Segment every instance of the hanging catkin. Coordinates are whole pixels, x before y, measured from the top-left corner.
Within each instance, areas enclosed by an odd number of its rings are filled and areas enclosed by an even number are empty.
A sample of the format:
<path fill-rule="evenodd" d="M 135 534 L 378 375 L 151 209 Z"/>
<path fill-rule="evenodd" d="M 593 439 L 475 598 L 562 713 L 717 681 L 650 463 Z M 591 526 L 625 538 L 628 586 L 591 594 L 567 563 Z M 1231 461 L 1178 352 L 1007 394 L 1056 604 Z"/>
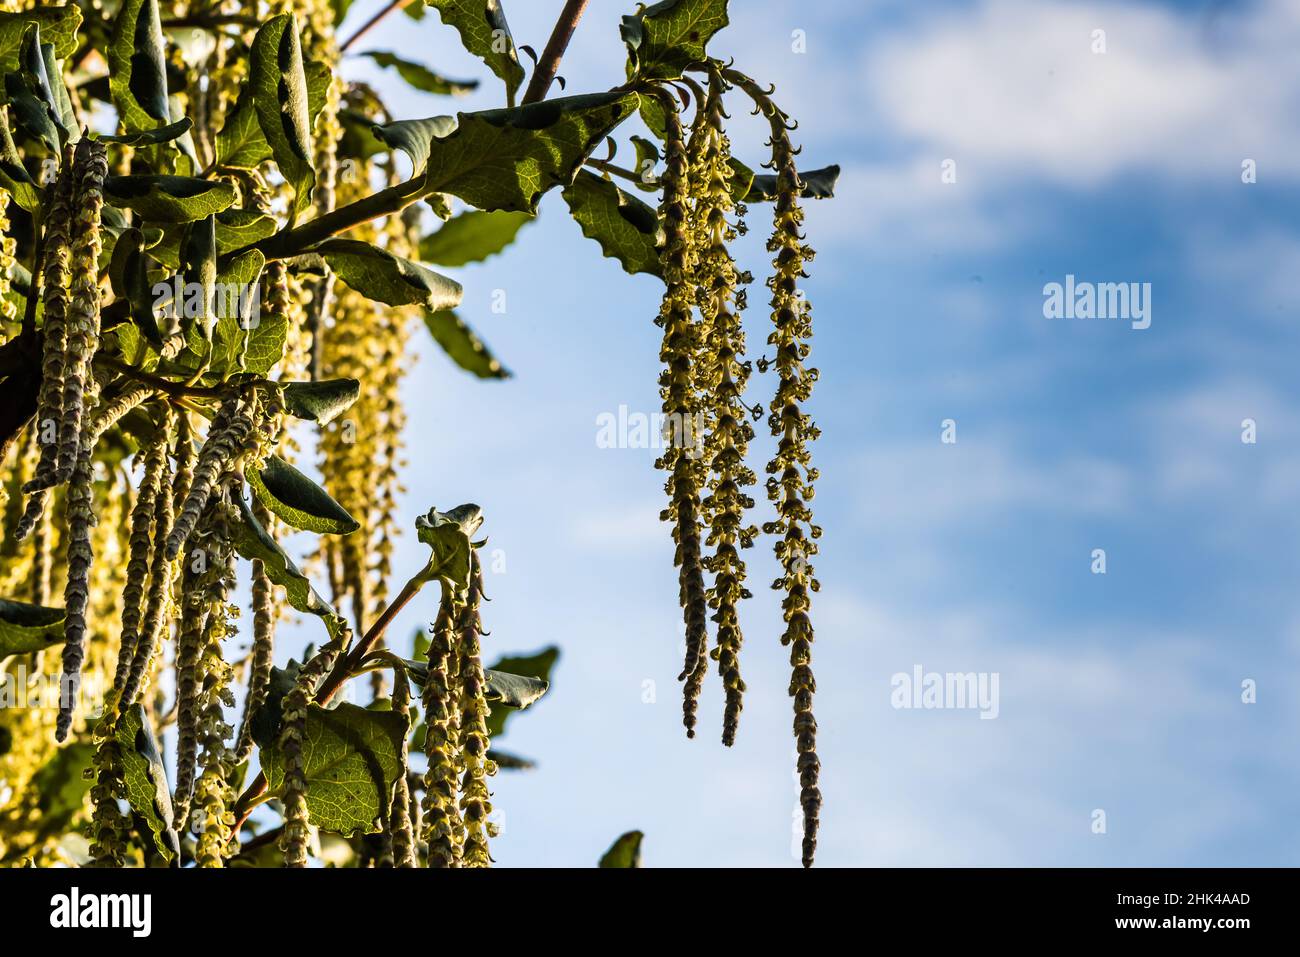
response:
<path fill-rule="evenodd" d="M 468 595 L 460 609 L 457 623 L 460 643 L 459 695 L 461 707 L 461 739 L 464 768 L 460 804 L 465 831 L 462 861 L 464 866 L 487 867 L 491 862 L 487 840 L 495 834 L 495 825 L 489 820 L 492 810 L 486 779 L 496 773 L 496 764 L 487 757 L 489 742 L 486 721 L 490 710 L 486 702 L 485 676 L 480 654 L 482 575 L 477 552 L 472 551 Z"/>
<path fill-rule="evenodd" d="M 23 488 L 30 496 L 25 511 L 14 533 L 18 540 L 24 540 L 44 515 L 49 496 L 48 489 L 57 482 L 60 427 L 62 421 L 68 344 L 67 316 L 70 252 L 71 211 L 77 176 L 73 160 L 73 147 L 69 144 L 64 150 L 59 174 L 53 188 L 44 234 L 45 248 L 42 272 L 44 319 L 42 343 L 42 379 L 38 394 L 35 433 L 40 449 L 40 457 L 33 477 Z"/>
<path fill-rule="evenodd" d="M 197 736 L 201 752 L 199 766 L 202 770 L 194 791 L 193 829 L 198 834 L 194 859 L 200 867 L 223 867 L 224 859 L 234 850 L 230 846 L 234 816 L 228 809 L 235 797 L 228 781 L 234 762 L 228 739 L 233 730 L 225 719 L 224 707 L 234 707 L 236 701 L 230 687 L 234 670 L 225 659 L 223 642 L 235 635 L 233 621 L 239 610 L 228 600 L 235 583 L 235 558 L 231 540 L 233 526 L 241 519 L 230 497 L 233 491 L 227 482 L 213 502 L 210 528 L 213 545 L 211 560 L 216 570 L 206 590 L 207 611 L 202 639 L 200 666 L 202 677 L 199 705 Z"/>
<path fill-rule="evenodd" d="M 144 614 L 144 599 L 149 583 L 149 572 L 153 559 L 154 535 L 157 518 L 157 498 L 170 493 L 161 486 L 167 469 L 168 435 L 160 430 L 150 444 L 144 457 L 144 468 L 131 518 L 126 586 L 122 595 L 121 636 L 113 687 L 115 695 L 121 695 L 129 678 Z"/>
<path fill-rule="evenodd" d="M 460 860 L 462 845 L 462 825 L 458 802 L 460 759 L 460 710 L 455 677 L 459 671 L 455 626 L 456 606 L 453 589 L 445 585 L 443 598 L 438 615 L 432 627 L 428 655 L 428 675 L 422 700 L 426 724 L 425 752 L 428 758 L 428 767 L 424 778 L 423 835 L 428 847 L 429 867 L 455 867 Z"/>
<path fill-rule="evenodd" d="M 253 424 L 250 412 L 237 396 L 225 400 L 211 423 L 206 440 L 199 454 L 187 495 L 176 517 L 174 526 L 166 542 L 167 558 L 175 558 L 197 523 L 212 494 L 218 477 L 232 466 L 248 440 Z"/>
<path fill-rule="evenodd" d="M 819 590 L 809 558 L 816 554 L 821 529 L 813 523 L 809 503 L 818 474 L 812 466 L 808 445 L 820 434 L 801 406 L 809 397 L 818 372 L 803 365 L 809 353 L 808 339 L 812 336 L 811 306 L 799 293 L 798 282 L 813 254 L 801 233 L 803 214 L 799 201 L 803 186 L 796 168 L 788 118 L 753 80 L 729 70 L 726 77 L 744 90 L 770 122 L 772 151 L 771 167 L 777 175 L 774 230 L 767 249 L 774 254 L 774 271 L 769 280 L 774 328 L 767 340 L 777 351 L 773 362 L 779 379 L 768 422 L 778 441 L 776 454 L 767 466 L 766 491 L 777 508 L 777 519 L 762 526 L 765 533 L 779 536 L 774 550 L 784 572 L 772 585 L 786 594 L 782 604 L 786 626 L 781 642 L 790 648 L 792 674 L 788 692 L 794 700 L 794 728 L 803 817 L 802 863 L 811 867 L 816 847 L 821 795 L 818 785 L 820 763 L 816 750 L 817 725 L 812 710 L 815 683 L 811 666 L 811 650 L 814 634 L 809 613 L 811 605 L 810 593 Z"/>
<path fill-rule="evenodd" d="M 124 684 L 120 700 L 124 708 L 134 702 L 149 672 L 159 637 L 170 614 L 174 562 L 166 556 L 164 545 L 172 528 L 175 505 L 187 492 L 194 461 L 194 449 L 187 415 L 181 414 L 175 442 L 177 466 L 171 482 L 167 481 L 165 455 L 163 480 L 155 500 L 154 526 L 148 591 L 144 608 L 140 635 L 135 647 L 129 674 Z M 171 435 L 175 417 L 171 406 L 163 404 L 159 422 L 160 432 L 165 436 Z"/>
<path fill-rule="evenodd" d="M 689 738 L 694 736 L 699 691 L 707 665 L 707 609 L 701 552 L 700 506 L 701 462 L 695 448 L 698 408 L 694 367 L 699 346 L 699 330 L 693 319 L 691 278 L 695 256 L 688 228 L 689 167 L 680 116 L 671 95 L 662 96 L 666 121 L 665 171 L 661 179 L 664 192 L 660 212 L 666 238 L 660 252 L 666 289 L 656 323 L 664 329 L 660 357 L 665 366 L 659 381 L 669 445 L 655 466 L 669 473 L 665 488 L 670 504 L 659 517 L 674 524 L 675 562 L 679 569 L 679 600 L 685 614 L 686 650 L 683 670 L 678 680 L 685 680 L 683 719 Z"/>
<path fill-rule="evenodd" d="M 84 416 L 93 404 L 85 393 L 94 386 L 89 366 L 99 343 L 100 315 L 99 272 L 98 263 L 101 249 L 100 218 L 103 202 L 102 188 L 107 169 L 107 154 L 104 144 L 83 137 L 76 146 L 73 166 L 76 173 L 70 231 L 71 246 L 67 316 L 67 347 L 63 380 L 62 415 L 59 428 L 56 480 L 61 483 L 70 480 L 86 437 L 82 433 Z"/>
<path fill-rule="evenodd" d="M 395 867 L 402 868 L 416 867 L 416 863 L 411 808 L 410 790 L 407 774 L 409 762 L 408 736 L 403 736 L 399 751 L 399 772 L 389 813 L 389 831 Z M 410 717 L 409 701 L 410 697 L 409 679 L 405 668 L 399 661 L 394 668 L 394 685 L 392 699 L 393 711 L 409 725 Z"/>
<path fill-rule="evenodd" d="M 236 747 L 235 765 L 242 764 L 251 755 L 253 747 L 252 720 L 265 701 L 272 671 L 275 633 L 278 611 L 275 605 L 274 587 L 261 558 L 251 561 L 251 589 L 253 624 L 253 639 L 250 676 L 243 717 Z M 269 535 L 272 516 L 260 500 L 255 498 L 252 507 L 254 515 Z"/>
<path fill-rule="evenodd" d="M 715 68 L 710 74 L 709 91 L 694 132 L 698 197 L 694 212 L 700 252 L 695 278 L 699 286 L 697 296 L 705 338 L 700 365 L 701 400 L 708 408 L 709 427 L 704 442 L 704 456 L 710 468 L 709 493 L 702 501 L 702 513 L 709 529 L 705 544 L 715 550 L 703 563 L 715 578 L 707 596 L 718 629 L 713 655 L 726 692 L 722 738 L 726 746 L 734 743 L 745 687 L 739 668 L 739 653 L 742 641 L 737 605 L 751 594 L 744 586 L 746 570 L 739 549 L 750 547 L 759 529 L 746 521 L 746 514 L 756 503 L 744 489 L 755 484 L 757 478 L 745 462 L 754 433 L 743 398 L 751 367 L 744 359 L 745 342 L 739 315 L 746 299 L 741 284 L 749 277 L 739 274 L 727 246 L 738 234 L 728 217 L 746 211 L 732 198 L 730 144 L 722 126 L 725 118 L 723 103 L 724 82 Z"/>

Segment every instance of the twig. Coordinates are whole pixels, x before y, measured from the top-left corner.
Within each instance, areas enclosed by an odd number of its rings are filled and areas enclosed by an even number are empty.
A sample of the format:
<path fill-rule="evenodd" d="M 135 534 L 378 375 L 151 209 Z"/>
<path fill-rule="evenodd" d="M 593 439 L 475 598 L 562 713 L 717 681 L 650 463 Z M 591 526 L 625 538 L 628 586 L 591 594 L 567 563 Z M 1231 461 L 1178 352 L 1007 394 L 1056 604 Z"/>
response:
<path fill-rule="evenodd" d="M 419 591 L 423 582 L 417 578 L 409 581 L 357 644 L 350 654 L 342 655 L 313 698 L 313 703 L 325 705 L 352 676 L 368 652 L 381 637 L 399 612 Z M 237 840 L 238 834 L 254 808 L 264 800 L 268 783 L 264 773 L 260 773 L 237 800 L 234 809 L 235 824 L 232 829 L 232 840 Z"/>
<path fill-rule="evenodd" d="M 224 398 L 230 394 L 230 388 L 207 388 L 174 382 L 135 368 L 113 357 L 101 353 L 96 355 L 93 361 L 146 384 L 172 397 L 211 398 Z M 267 380 L 254 379 L 241 384 L 243 388 L 267 384 Z"/>
<path fill-rule="evenodd" d="M 388 4 L 360 26 L 356 32 L 340 45 L 339 50 L 340 54 L 348 52 L 349 48 L 392 12 L 407 5 L 412 0 L 391 0 Z"/>
<path fill-rule="evenodd" d="M 524 105 L 544 99 L 558 71 L 560 63 L 579 21 L 584 12 L 589 0 L 567 0 L 544 50 L 543 54 L 534 71 L 522 101 Z"/>
<path fill-rule="evenodd" d="M 602 160 L 592 159 L 587 161 L 587 165 L 601 172 L 616 176 L 641 186 L 658 186 L 657 179 L 646 180 L 632 171 Z"/>

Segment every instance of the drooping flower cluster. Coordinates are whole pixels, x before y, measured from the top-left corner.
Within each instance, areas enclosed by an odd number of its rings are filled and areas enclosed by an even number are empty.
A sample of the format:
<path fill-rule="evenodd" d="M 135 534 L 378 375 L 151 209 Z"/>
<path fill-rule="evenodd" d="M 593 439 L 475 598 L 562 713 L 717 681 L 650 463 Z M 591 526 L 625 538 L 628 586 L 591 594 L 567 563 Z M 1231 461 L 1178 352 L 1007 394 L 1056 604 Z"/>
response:
<path fill-rule="evenodd" d="M 708 76 L 708 89 L 687 77 L 698 108 L 687 142 L 674 98 L 662 90 L 655 91 L 666 118 L 660 218 L 664 233 L 659 260 L 666 288 L 657 323 L 664 327 L 660 389 L 669 425 L 683 416 L 700 425 L 686 444 L 679 432 L 657 464 L 670 472 L 665 520 L 672 522 L 686 630 L 684 724 L 693 738 L 708 639 L 702 609 L 706 600 L 718 630 L 711 656 L 717 661 L 726 696 L 722 740 L 734 743 L 745 686 L 738 661 L 742 638 L 737 606 L 749 595 L 740 550 L 752 544 L 758 530 L 746 517 L 755 502 L 745 490 L 757 480 L 746 460 L 754 431 L 744 394 L 751 373 L 740 316 L 749 275 L 738 270 L 728 246 L 743 229 L 744 202 L 736 197 L 737 169 L 731 158 L 723 95 L 739 88 L 770 121 L 775 206 L 770 287 L 773 329 L 766 338 L 776 357 L 758 361 L 760 372 L 774 367 L 777 381 L 767 420 L 778 447 L 767 467 L 766 491 L 777 517 L 763 524 L 763 532 L 776 538 L 774 549 L 783 574 L 772 585 L 784 593 L 782 643 L 790 648 L 791 683 L 804 831 L 802 858 L 805 866 L 812 865 L 821 802 L 811 663 L 810 595 L 819 588 L 810 565 L 822 530 L 813 523 L 809 505 L 818 471 L 812 467 L 809 446 L 819 433 L 803 408 L 818 372 L 805 366 L 812 332 L 811 309 L 798 287 L 813 251 L 804 244 L 800 198 L 804 185 L 796 168 L 788 118 L 757 83 L 737 71 L 712 62 L 699 66 Z M 700 558 L 701 535 L 713 554 Z M 713 573 L 713 584 L 705 590 L 703 572 Z"/>

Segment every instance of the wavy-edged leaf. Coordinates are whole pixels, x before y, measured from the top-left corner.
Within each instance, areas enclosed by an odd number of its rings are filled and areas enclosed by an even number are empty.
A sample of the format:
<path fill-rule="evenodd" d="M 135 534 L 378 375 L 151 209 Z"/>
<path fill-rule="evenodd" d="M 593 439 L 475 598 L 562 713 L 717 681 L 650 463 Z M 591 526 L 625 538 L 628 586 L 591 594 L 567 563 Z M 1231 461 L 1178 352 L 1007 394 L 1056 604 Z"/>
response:
<path fill-rule="evenodd" d="M 64 638 L 65 609 L 37 605 L 0 598 L 0 662 L 12 655 L 34 652 L 62 643 Z"/>
<path fill-rule="evenodd" d="M 22 159 L 13 140 L 9 125 L 4 119 L 4 115 L 0 113 L 0 187 L 7 189 L 20 207 L 29 212 L 35 211 L 41 201 L 41 192 L 22 163 Z"/>
<path fill-rule="evenodd" d="M 571 212 L 585 236 L 598 242 L 605 256 L 616 259 L 629 274 L 646 273 L 657 277 L 662 275 L 659 253 L 663 235 L 656 210 L 607 179 L 585 170 L 580 170 L 575 180 L 561 192 Z"/>
<path fill-rule="evenodd" d="M 86 796 L 95 781 L 85 773 L 92 765 L 94 747 L 91 743 L 74 741 L 59 747 L 32 777 L 30 785 L 31 792 L 36 795 L 40 812 L 38 820 L 34 821 L 38 838 L 61 834 L 68 830 L 75 816 L 84 810 Z"/>
<path fill-rule="evenodd" d="M 541 689 L 536 696 L 523 705 L 513 704 L 517 700 L 525 700 L 526 695 L 522 693 L 510 701 L 502 694 L 501 707 L 493 708 L 487 720 L 488 733 L 494 740 L 502 735 L 509 718 L 523 708 L 534 702 L 549 689 L 551 673 L 560 656 L 560 648 L 552 645 L 530 655 L 508 656 L 502 657 L 487 670 L 487 674 L 507 674 L 521 681 L 537 682 L 528 686 L 533 690 Z M 526 691 L 521 687 L 520 692 Z"/>
<path fill-rule="evenodd" d="M 80 137 L 80 130 L 63 73 L 63 63 L 57 59 L 53 44 L 41 42 L 41 52 L 46 74 L 55 103 L 55 112 L 61 128 L 67 135 L 68 142 L 76 142 Z"/>
<path fill-rule="evenodd" d="M 310 822 L 324 830 L 350 835 L 380 831 L 386 820 L 395 782 L 405 770 L 400 761 L 401 748 L 409 729 L 408 719 L 393 711 L 372 710 L 345 703 L 329 709 L 309 704 L 305 720 L 301 757 L 307 784 L 306 797 Z M 260 752 L 270 794 L 279 794 L 284 785 L 284 760 L 277 747 Z"/>
<path fill-rule="evenodd" d="M 412 579 L 427 583 L 436 580 L 460 592 L 468 588 L 471 563 L 472 541 L 483 523 L 482 509 L 472 503 L 466 503 L 444 512 L 432 507 L 425 515 L 417 516 L 415 523 L 418 540 L 430 548 L 430 556 L 424 568 Z"/>
<path fill-rule="evenodd" d="M 278 225 L 272 217 L 261 214 L 253 210 L 231 207 L 216 214 L 215 230 L 218 256 L 222 256 L 235 250 L 242 249 L 270 236 L 277 230 Z M 180 246 L 184 236 L 184 227 L 175 227 L 163 230 L 161 239 L 149 249 L 150 256 L 160 263 L 173 269 L 180 268 Z"/>
<path fill-rule="evenodd" d="M 210 342 L 216 321 L 215 299 L 217 276 L 217 253 L 215 227 L 215 213 L 192 223 L 186 229 L 180 252 L 182 289 L 184 302 L 172 304 L 185 329 L 195 328 L 205 342 Z M 197 293 L 197 298 L 190 293 Z"/>
<path fill-rule="evenodd" d="M 236 527 L 233 544 L 241 556 L 249 560 L 260 559 L 270 580 L 284 589 L 286 600 L 295 610 L 321 618 L 331 639 L 339 638 L 347 627 L 346 622 L 314 588 L 310 581 L 257 519 L 244 496 L 240 494 L 237 498 L 242 520 Z"/>
<path fill-rule="evenodd" d="M 158 852 L 169 861 L 177 859 L 180 853 L 179 841 L 174 826 L 174 814 L 165 770 L 155 736 L 142 703 L 136 703 L 121 714 L 114 729 L 122 764 L 122 774 L 128 801 L 133 811 L 145 821 L 151 833 Z"/>
<path fill-rule="evenodd" d="M 109 80 L 112 99 L 120 120 L 128 132 L 147 130 L 166 125 L 171 121 L 165 65 L 165 51 L 158 0 L 124 0 L 113 19 L 113 32 L 106 51 L 109 67 Z"/>
<path fill-rule="evenodd" d="M 641 868 L 641 847 L 644 835 L 642 831 L 630 831 L 620 836 L 611 846 L 601 858 L 598 867 L 603 868 Z"/>
<path fill-rule="evenodd" d="M 835 188 L 841 169 L 839 165 L 831 165 L 823 168 L 799 173 L 804 185 L 801 196 L 805 198 L 820 199 L 833 198 Z M 772 201 L 776 199 L 777 176 L 770 174 L 760 174 L 754 176 L 751 188 L 745 197 L 745 201 L 750 203 Z"/>
<path fill-rule="evenodd" d="M 10 120 L 19 130 L 40 143 L 50 152 L 57 155 L 60 148 L 59 127 L 51 107 L 34 84 L 27 81 L 31 74 L 15 72 L 4 74 L 4 89 L 9 111 Z"/>
<path fill-rule="evenodd" d="M 729 24 L 727 0 L 663 0 L 634 14 L 623 17 L 620 30 L 629 52 L 628 76 L 638 75 L 643 78 L 674 79 L 681 76 L 687 67 L 706 59 L 706 45 L 717 32 Z"/>
<path fill-rule="evenodd" d="M 504 82 L 507 92 L 507 101 L 513 103 L 517 92 L 523 81 L 524 74 L 512 36 L 499 0 L 425 0 L 426 4 L 436 9 L 444 23 L 456 29 L 466 50 L 484 61 L 494 74 Z"/>
<path fill-rule="evenodd" d="M 484 698 L 491 704 L 499 705 L 500 709 L 493 709 L 493 715 L 499 710 L 504 714 L 506 709 L 517 711 L 525 709 L 540 700 L 550 688 L 547 680 L 527 675 L 514 674 L 491 669 L 484 669 Z M 428 680 L 428 661 L 404 660 L 409 678 L 420 689 Z M 505 721 L 504 717 L 494 723 L 489 717 L 489 732 L 496 723 L 498 734 Z M 558 649 L 553 649 L 558 657 Z"/>
<path fill-rule="evenodd" d="M 193 125 L 191 120 L 187 117 L 183 117 L 179 120 L 161 127 L 129 133 L 97 136 L 96 138 L 104 141 L 137 147 L 147 145 L 155 145 L 176 140 L 191 131 Z"/>
<path fill-rule="evenodd" d="M 554 186 L 570 184 L 579 168 L 606 136 L 636 108 L 640 98 L 634 93 L 613 92 L 557 98 L 515 108 L 459 114 L 455 130 L 432 140 L 423 186 L 424 193 L 450 193 L 483 210 L 510 210 L 534 213 L 543 194 Z"/>
<path fill-rule="evenodd" d="M 216 134 L 215 141 L 216 160 L 219 165 L 237 168 L 251 169 L 271 158 L 271 148 L 261 130 L 252 87 L 250 83 L 242 88 L 233 108 L 227 115 L 221 130 Z"/>
<path fill-rule="evenodd" d="M 454 310 L 425 311 L 424 316 L 425 325 L 434 339 L 452 361 L 462 369 L 481 379 L 506 379 L 511 377 L 511 372 L 501 364 L 473 330 L 459 316 Z"/>
<path fill-rule="evenodd" d="M 297 24 L 294 15 L 287 13 L 273 17 L 260 28 L 252 44 L 249 85 L 252 91 L 258 123 L 281 173 L 295 190 L 291 219 L 309 207 L 315 178 L 308 88 Z"/>
<path fill-rule="evenodd" d="M 366 297 L 392 306 L 419 305 L 434 311 L 452 308 L 460 303 L 463 293 L 460 284 L 416 262 L 395 255 L 381 248 L 359 240 L 332 239 L 315 246 L 313 252 L 319 253 L 344 283 Z"/>
<path fill-rule="evenodd" d="M 494 762 L 500 770 L 534 770 L 537 765 L 534 760 L 514 753 L 490 748 L 487 753 L 488 759 Z"/>
<path fill-rule="evenodd" d="M 292 466 L 275 456 L 271 456 L 260 471 L 249 469 L 247 474 L 249 486 L 260 501 L 275 515 L 294 528 L 319 534 L 349 534 L 360 527 L 358 522 L 323 489 Z"/>
<path fill-rule="evenodd" d="M 446 136 L 455 130 L 457 125 L 456 117 L 441 115 L 422 119 L 396 121 L 372 126 L 372 134 L 388 148 L 404 151 L 412 161 L 412 177 L 419 177 L 426 171 L 432 140 Z"/>
<path fill-rule="evenodd" d="M 232 206 L 236 198 L 236 188 L 228 183 L 211 181 L 190 177 L 136 174 L 124 176 L 110 176 L 105 179 L 104 196 L 111 205 L 131 210 L 147 220 L 159 223 L 183 223 L 192 222 L 220 212 Z"/>
<path fill-rule="evenodd" d="M 275 338 L 264 336 L 258 341 L 258 351 L 253 351 L 256 333 L 261 324 L 261 295 L 260 278 L 265 266 L 265 258 L 259 250 L 249 250 L 233 258 L 218 276 L 213 308 L 217 318 L 212 332 L 207 377 L 220 382 L 241 371 L 264 374 L 282 355 L 274 351 Z"/>
<path fill-rule="evenodd" d="M 468 210 L 452 217 L 436 231 L 424 237 L 419 244 L 420 261 L 446 267 L 457 267 L 480 262 L 502 251 L 514 241 L 519 230 L 535 218 L 528 213 L 522 212 Z"/>
<path fill-rule="evenodd" d="M 133 350 L 129 332 L 125 343 L 122 336 L 123 329 L 135 329 L 154 350 L 162 350 L 163 338 L 155 313 L 155 290 L 149 279 L 150 256 L 145 248 L 145 239 L 141 230 L 133 227 L 122 232 L 113 247 L 109 270 L 111 286 L 116 297 L 128 304 L 132 322 L 117 329 L 119 343 L 122 347 L 123 357 L 130 364 L 137 365 L 143 357 L 137 350 Z"/>
<path fill-rule="evenodd" d="M 328 424 L 353 405 L 359 396 L 360 384 L 358 380 L 350 378 L 338 378 L 329 380 L 286 383 L 283 387 L 283 395 L 286 411 L 299 418 L 313 421 L 321 425 Z"/>
<path fill-rule="evenodd" d="M 437 95 L 451 95 L 458 96 L 468 94 L 477 88 L 480 83 L 476 80 L 457 80 L 445 77 L 420 64 L 399 57 L 392 52 L 382 51 L 369 51 L 359 55 L 370 58 L 378 67 L 395 69 L 406 83 L 417 90 Z"/>
<path fill-rule="evenodd" d="M 52 45 L 57 58 L 64 59 L 73 54 L 77 46 L 77 35 L 82 19 L 81 9 L 75 3 L 66 3 L 58 6 L 48 5 L 29 10 L 0 13 L 0 72 L 8 73 L 17 68 L 18 52 L 28 23 L 39 22 L 42 41 Z"/>
<path fill-rule="evenodd" d="M 272 150 L 260 126 L 252 85 L 245 84 L 242 89 L 233 109 L 228 113 L 222 128 L 215 136 L 216 161 L 219 166 L 246 169 L 251 169 L 272 158 Z M 327 65 L 315 60 L 306 60 L 304 64 L 309 125 L 315 131 L 317 119 L 323 108 L 332 74 Z"/>

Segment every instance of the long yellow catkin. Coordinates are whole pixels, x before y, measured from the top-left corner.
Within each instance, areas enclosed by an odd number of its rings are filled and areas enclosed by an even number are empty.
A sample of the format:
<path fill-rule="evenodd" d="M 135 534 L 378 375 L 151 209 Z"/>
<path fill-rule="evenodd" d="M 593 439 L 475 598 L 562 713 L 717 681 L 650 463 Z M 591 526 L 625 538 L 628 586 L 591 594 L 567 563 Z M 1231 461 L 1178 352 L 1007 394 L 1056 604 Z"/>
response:
<path fill-rule="evenodd" d="M 659 380 L 667 429 L 673 430 L 668 447 L 655 465 L 669 474 L 665 487 L 670 502 L 660 519 L 672 523 L 676 546 L 675 563 L 679 569 L 679 600 L 684 612 L 686 651 L 680 680 L 684 680 L 683 721 L 689 737 L 694 737 L 700 688 L 707 666 L 707 603 L 701 554 L 700 491 L 703 474 L 695 440 L 700 413 L 696 392 L 695 365 L 699 344 L 699 329 L 692 316 L 693 293 L 691 279 L 696 257 L 688 227 L 689 167 L 681 120 L 671 96 L 665 94 L 666 139 L 661 218 L 664 224 L 665 241 L 660 254 L 666 290 L 656 322 L 664 329 L 660 357 L 665 366 Z"/>

